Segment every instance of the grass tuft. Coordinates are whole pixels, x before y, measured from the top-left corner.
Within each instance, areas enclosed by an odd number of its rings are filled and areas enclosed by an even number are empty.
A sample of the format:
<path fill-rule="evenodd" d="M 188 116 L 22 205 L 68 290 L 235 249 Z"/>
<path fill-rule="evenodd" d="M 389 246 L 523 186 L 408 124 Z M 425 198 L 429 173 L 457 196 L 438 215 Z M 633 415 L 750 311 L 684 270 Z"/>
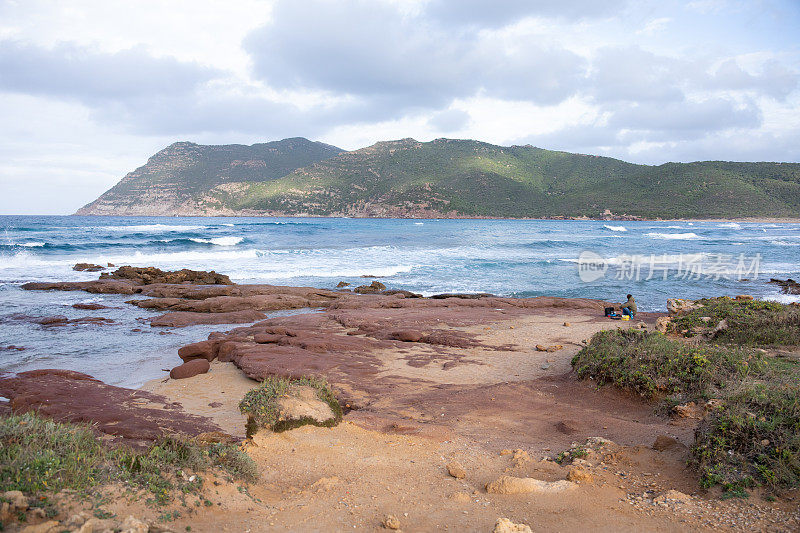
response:
<path fill-rule="evenodd" d="M 305 425 L 314 425 L 324 427 L 332 427 L 339 423 L 343 415 L 342 408 L 324 379 L 305 377 L 296 379 L 274 376 L 270 376 L 262 382 L 260 386 L 248 392 L 241 401 L 239 405 L 240 411 L 248 416 L 247 435 L 251 436 L 262 427 L 269 428 L 276 432 L 284 431 Z M 279 420 L 279 409 L 278 400 L 281 396 L 291 393 L 292 388 L 306 386 L 315 390 L 318 398 L 328 404 L 334 414 L 334 418 L 321 423 L 311 418 L 304 418 L 297 420 Z"/>
<path fill-rule="evenodd" d="M 250 481 L 257 479 L 257 468 L 251 458 L 234 445 L 216 444 L 205 447 L 195 441 L 172 437 L 164 437 L 144 451 L 136 451 L 126 447 L 110 448 L 100 443 L 89 425 L 58 423 L 30 412 L 22 415 L 0 416 L 0 491 L 18 490 L 31 495 L 68 489 L 82 491 L 110 482 L 122 482 L 149 491 L 156 503 L 163 504 L 170 501 L 172 492 L 177 489 L 185 493 L 200 490 L 202 483 L 200 476 L 186 476 L 185 471 L 198 472 L 219 468 L 235 478 Z"/>

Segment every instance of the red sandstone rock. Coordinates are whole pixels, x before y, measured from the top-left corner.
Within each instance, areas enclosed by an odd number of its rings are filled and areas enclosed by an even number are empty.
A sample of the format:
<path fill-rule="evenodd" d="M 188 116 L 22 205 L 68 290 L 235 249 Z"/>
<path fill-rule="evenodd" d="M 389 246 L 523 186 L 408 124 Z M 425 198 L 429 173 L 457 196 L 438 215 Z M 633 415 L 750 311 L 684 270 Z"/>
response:
<path fill-rule="evenodd" d="M 170 378 L 175 379 L 183 379 L 192 377 L 209 371 L 210 367 L 210 362 L 206 359 L 201 358 L 199 359 L 193 359 L 173 368 L 170 372 Z"/>
<path fill-rule="evenodd" d="M 219 347 L 219 343 L 211 340 L 207 340 L 187 345 L 178 350 L 178 355 L 182 360 L 187 361 L 192 359 L 203 358 L 208 361 L 212 361 L 217 356 L 217 352 Z"/>
<path fill-rule="evenodd" d="M 414 330 L 400 330 L 391 333 L 390 337 L 397 340 L 404 342 L 419 342 L 425 336 L 421 332 Z"/>
<path fill-rule="evenodd" d="M 72 305 L 73 308 L 81 310 L 94 310 L 107 309 L 110 307 L 97 303 L 77 303 Z"/>
<path fill-rule="evenodd" d="M 47 369 L 23 372 L 15 376 L 0 376 L 0 395 L 10 399 L 10 406 L 16 414 L 32 410 L 58 421 L 90 423 L 100 432 L 110 435 L 131 445 L 142 446 L 167 434 L 179 434 L 191 437 L 210 431 L 220 431 L 219 427 L 206 418 L 189 414 L 162 396 L 139 390 L 122 388 L 108 385 L 88 375 L 72 371 Z"/>
<path fill-rule="evenodd" d="M 254 322 L 266 318 L 266 314 L 256 311 L 250 310 L 221 313 L 205 313 L 183 312 L 173 312 L 162 315 L 151 320 L 151 326 L 156 327 L 184 327 L 192 325 L 205 324 L 232 324 Z"/>

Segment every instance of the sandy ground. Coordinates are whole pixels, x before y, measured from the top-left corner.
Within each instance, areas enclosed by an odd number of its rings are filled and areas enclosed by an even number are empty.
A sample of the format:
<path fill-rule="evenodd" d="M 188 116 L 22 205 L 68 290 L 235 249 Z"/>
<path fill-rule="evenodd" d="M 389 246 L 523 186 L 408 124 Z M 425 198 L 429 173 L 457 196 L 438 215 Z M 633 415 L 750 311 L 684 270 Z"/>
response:
<path fill-rule="evenodd" d="M 426 380 L 435 383 L 425 401 L 383 409 L 381 402 L 347 414 L 343 423 L 333 429 L 306 427 L 278 434 L 262 431 L 244 446 L 260 467 L 261 479 L 246 490 L 233 491 L 228 484 L 207 484 L 206 494 L 214 506 L 200 507 L 169 525 L 176 530 L 209 531 L 379 531 L 387 514 L 396 515 L 404 531 L 491 531 L 500 516 L 528 525 L 535 531 L 613 531 L 798 530 L 796 503 L 787 500 L 770 503 L 760 499 L 721 501 L 716 493 L 702 494 L 693 473 L 685 467 L 694 425 L 654 414 L 653 407 L 608 388 L 597 390 L 589 383 L 578 382 L 570 370 L 570 359 L 593 333 L 609 327 L 639 327 L 638 321 L 623 323 L 590 316 L 549 313 L 459 329 L 477 335 L 484 345 L 514 349 L 450 348 L 439 359 L 431 357 L 432 347 L 414 344 L 405 349 L 379 352 L 382 375 Z M 187 411 L 212 418 L 223 430 L 244 437 L 244 418 L 238 413 L 238 402 L 250 388 L 257 386 L 231 363 L 213 363 L 210 373 L 185 380 L 152 381 L 142 387 L 181 403 Z M 591 475 L 563 494 L 488 494 L 485 485 L 503 474 L 552 481 L 565 479 L 576 464 L 559 465 L 552 460 L 558 453 L 595 435 L 615 442 L 576 462 Z M 658 504 L 657 497 L 671 488 L 689 496 L 683 501 Z M 662 452 L 650 448 L 659 434 L 675 438 L 675 445 Z M 467 476 L 460 480 L 449 475 L 445 466 L 454 460 L 463 465 Z M 536 351 L 536 345 L 564 347 L 554 352 Z M 520 450 L 517 461 L 503 449 Z"/>

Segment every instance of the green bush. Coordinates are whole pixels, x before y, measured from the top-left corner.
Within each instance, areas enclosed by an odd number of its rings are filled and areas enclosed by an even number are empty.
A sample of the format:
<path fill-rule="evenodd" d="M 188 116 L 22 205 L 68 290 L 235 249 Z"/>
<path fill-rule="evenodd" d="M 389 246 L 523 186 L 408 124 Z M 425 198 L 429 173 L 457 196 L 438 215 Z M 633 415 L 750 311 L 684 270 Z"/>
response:
<path fill-rule="evenodd" d="M 0 416 L 0 491 L 15 490 L 33 494 L 64 489 L 84 490 L 109 482 L 126 482 L 151 492 L 159 504 L 170 500 L 172 490 L 177 489 L 187 492 L 200 488 L 202 482 L 197 475 L 192 482 L 183 481 L 183 470 L 199 472 L 218 467 L 235 478 L 251 481 L 257 478 L 256 465 L 249 456 L 233 445 L 217 444 L 205 447 L 194 441 L 171 437 L 164 437 L 144 451 L 138 451 L 125 447 L 109 448 L 100 443 L 89 426 L 54 422 L 32 412 L 21 415 Z"/>
<path fill-rule="evenodd" d="M 260 386 L 248 392 L 241 401 L 239 405 L 240 411 L 248 416 L 247 435 L 251 436 L 261 427 L 269 428 L 276 432 L 282 431 L 304 425 L 314 425 L 328 427 L 334 426 L 340 422 L 343 415 L 341 407 L 326 381 L 322 379 L 305 377 L 296 379 L 274 376 L 270 376 L 262 382 Z M 291 388 L 308 386 L 315 390 L 318 398 L 328 404 L 334 414 L 334 419 L 322 423 L 310 418 L 306 418 L 299 420 L 279 420 L 279 414 L 278 398 L 291 392 Z"/>
<path fill-rule="evenodd" d="M 728 327 L 720 332 L 715 341 L 741 345 L 766 346 L 800 345 L 800 308 L 789 306 L 774 302 L 756 300 L 742 301 L 722 297 L 698 300 L 705 306 L 685 315 L 674 318 L 670 326 L 671 331 L 682 332 L 687 336 L 692 336 L 708 328 L 715 328 L 724 318 Z"/>
<path fill-rule="evenodd" d="M 592 378 L 600 385 L 613 384 L 621 388 L 631 390 L 648 399 L 662 399 L 668 396 L 675 396 L 683 400 L 691 400 L 707 397 L 728 386 L 731 381 L 739 382 L 752 371 L 764 365 L 759 355 L 740 350 L 733 350 L 710 346 L 690 346 L 683 342 L 670 339 L 661 334 L 632 329 L 605 330 L 594 335 L 589 344 L 581 349 L 571 361 L 580 378 Z"/>
<path fill-rule="evenodd" d="M 766 485 L 772 488 L 800 486 L 800 398 L 797 386 L 752 384 L 727 397 L 720 407 L 712 411 L 696 432 L 694 445 L 692 449 L 693 463 L 699 468 L 704 487 L 720 484 L 730 490 L 740 490 L 757 483 Z"/>

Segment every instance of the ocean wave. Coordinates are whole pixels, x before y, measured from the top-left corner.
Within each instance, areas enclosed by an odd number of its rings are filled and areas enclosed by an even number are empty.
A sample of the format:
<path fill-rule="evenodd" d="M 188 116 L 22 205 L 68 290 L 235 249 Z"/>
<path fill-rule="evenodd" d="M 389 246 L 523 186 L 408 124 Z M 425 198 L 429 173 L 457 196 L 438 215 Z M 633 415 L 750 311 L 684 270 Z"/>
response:
<path fill-rule="evenodd" d="M 19 244 L 19 246 L 28 247 L 43 247 L 47 244 L 44 242 L 26 242 L 28 243 L 23 243 Z"/>
<path fill-rule="evenodd" d="M 719 224 L 717 226 L 718 228 L 737 229 L 741 229 L 741 225 L 737 223 L 733 222 L 729 223 L 725 223 Z"/>
<path fill-rule="evenodd" d="M 770 244 L 777 246 L 800 246 L 800 242 L 791 242 L 780 240 L 770 240 Z"/>
<path fill-rule="evenodd" d="M 693 232 L 679 233 L 664 233 L 653 232 L 645 234 L 645 235 L 654 239 L 671 240 L 685 240 L 704 239 L 700 236 Z"/>
<path fill-rule="evenodd" d="M 96 229 L 101 229 L 110 231 L 131 232 L 179 232 L 194 231 L 204 229 L 206 226 L 188 225 L 176 225 L 154 224 L 149 224 L 145 225 L 110 226 L 100 226 Z"/>
<path fill-rule="evenodd" d="M 626 232 L 627 228 L 623 226 L 618 226 L 604 225 L 603 227 L 611 231 L 620 232 Z"/>
<path fill-rule="evenodd" d="M 187 240 L 197 243 L 217 245 L 220 246 L 234 246 L 240 243 L 244 240 L 243 237 L 229 236 L 223 237 L 217 237 L 208 239 L 196 238 L 191 238 Z"/>

